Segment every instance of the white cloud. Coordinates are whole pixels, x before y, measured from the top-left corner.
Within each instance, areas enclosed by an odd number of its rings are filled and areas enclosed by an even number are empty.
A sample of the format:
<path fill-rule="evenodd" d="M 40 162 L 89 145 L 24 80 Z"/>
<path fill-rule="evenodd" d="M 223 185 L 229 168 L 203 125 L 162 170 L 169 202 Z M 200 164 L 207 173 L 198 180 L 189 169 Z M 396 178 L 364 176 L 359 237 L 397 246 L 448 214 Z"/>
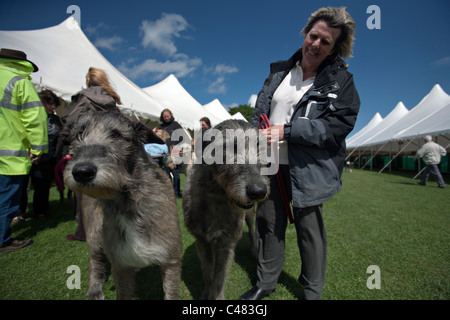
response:
<path fill-rule="evenodd" d="M 205 68 L 206 73 L 211 73 L 219 76 L 217 78 L 213 83 L 211 83 L 206 91 L 211 94 L 224 94 L 227 92 L 227 88 L 225 82 L 225 75 L 235 73 L 239 71 L 239 69 L 233 66 L 229 66 L 225 64 L 219 64 L 212 68 Z"/>
<path fill-rule="evenodd" d="M 224 83 L 225 78 L 222 76 L 220 76 L 216 81 L 210 84 L 207 91 L 211 94 L 225 94 L 227 89 Z"/>
<path fill-rule="evenodd" d="M 104 29 L 108 29 L 108 27 L 102 22 L 100 23 L 99 23 L 95 26 L 89 25 L 85 28 L 83 28 L 84 32 L 89 35 L 93 35 L 100 31 L 98 30 Z"/>
<path fill-rule="evenodd" d="M 174 74 L 178 78 L 182 78 L 195 71 L 202 63 L 201 59 L 197 58 L 193 58 L 191 59 L 187 58 L 187 59 L 172 61 L 167 60 L 164 62 L 158 61 L 154 59 L 148 59 L 139 64 L 130 67 L 123 63 L 117 68 L 131 79 L 135 79 L 143 77 L 152 74 L 154 80 L 160 80 L 169 75 L 170 74 Z"/>
<path fill-rule="evenodd" d="M 239 107 L 239 104 L 237 103 L 232 103 L 231 105 L 227 106 L 224 107 L 229 111 L 231 107 L 232 108 Z"/>
<path fill-rule="evenodd" d="M 441 67 L 450 66 L 450 56 L 446 56 L 433 62 L 433 66 L 436 67 Z"/>
<path fill-rule="evenodd" d="M 235 73 L 239 71 L 238 68 L 231 66 L 229 66 L 224 64 L 220 64 L 216 66 L 214 70 L 215 73 L 220 75 L 227 74 Z"/>
<path fill-rule="evenodd" d="M 136 79 L 150 76 L 152 80 L 160 80 L 173 73 L 178 79 L 184 77 L 192 73 L 202 65 L 202 60 L 196 57 L 192 58 L 185 54 L 179 52 L 174 40 L 181 37 L 181 32 L 191 27 L 181 15 L 163 13 L 160 19 L 153 21 L 143 20 L 140 26 L 140 30 L 142 38 L 141 43 L 142 47 L 155 49 L 165 56 L 167 60 L 163 61 L 152 58 L 144 61 L 140 61 L 135 58 L 121 63 L 118 68 L 122 72 L 131 79 Z"/>
<path fill-rule="evenodd" d="M 118 36 L 114 36 L 110 37 L 101 37 L 97 38 L 94 42 L 94 45 L 98 48 L 102 48 L 107 49 L 111 51 L 113 51 L 117 48 L 115 47 L 119 45 L 124 41 L 124 39 Z"/>
<path fill-rule="evenodd" d="M 151 47 L 157 49 L 162 53 L 171 56 L 178 52 L 174 42 L 174 38 L 179 38 L 181 32 L 187 29 L 189 25 L 182 15 L 163 13 L 160 19 L 153 21 L 144 20 L 141 25 L 140 29 L 143 35 L 141 43 L 144 47 Z"/>
<path fill-rule="evenodd" d="M 248 104 L 249 106 L 254 108 L 256 103 L 257 97 L 257 95 L 256 94 L 252 94 L 249 99 L 248 102 Z"/>

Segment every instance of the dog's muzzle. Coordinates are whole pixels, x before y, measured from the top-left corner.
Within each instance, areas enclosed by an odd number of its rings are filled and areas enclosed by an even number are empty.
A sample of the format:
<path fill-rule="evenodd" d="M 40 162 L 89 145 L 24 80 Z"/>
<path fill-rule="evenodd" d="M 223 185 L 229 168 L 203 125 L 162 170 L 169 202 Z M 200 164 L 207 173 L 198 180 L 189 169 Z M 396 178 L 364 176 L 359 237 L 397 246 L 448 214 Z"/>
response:
<path fill-rule="evenodd" d="M 95 165 L 87 163 L 82 163 L 74 166 L 72 170 L 72 174 L 75 180 L 79 183 L 83 184 L 87 184 L 91 182 L 95 179 L 97 172 L 97 168 Z"/>
<path fill-rule="evenodd" d="M 238 206 L 243 209 L 247 210 L 253 208 L 255 202 L 263 200 L 266 196 L 267 192 L 267 187 L 264 185 L 250 185 L 246 187 L 246 194 L 247 196 L 251 201 L 247 203 L 242 203 L 236 202 L 237 206 Z"/>
<path fill-rule="evenodd" d="M 248 198 L 254 201 L 256 201 L 263 200 L 266 196 L 267 192 L 267 188 L 266 185 L 262 185 L 264 184 L 260 185 L 248 185 L 246 188 L 246 193 Z"/>
<path fill-rule="evenodd" d="M 254 202 L 250 202 L 245 204 L 237 202 L 236 201 L 236 205 L 241 208 L 245 210 L 246 210 L 250 209 L 254 207 Z"/>

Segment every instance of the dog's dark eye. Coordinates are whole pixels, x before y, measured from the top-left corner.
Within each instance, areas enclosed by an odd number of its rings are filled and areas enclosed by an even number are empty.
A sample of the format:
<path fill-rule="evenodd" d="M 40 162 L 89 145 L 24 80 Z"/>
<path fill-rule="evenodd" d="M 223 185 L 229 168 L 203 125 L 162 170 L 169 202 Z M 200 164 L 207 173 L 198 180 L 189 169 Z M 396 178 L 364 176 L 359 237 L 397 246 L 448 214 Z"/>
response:
<path fill-rule="evenodd" d="M 82 141 L 84 136 L 84 131 L 80 131 L 77 135 L 77 139 L 78 141 Z"/>
<path fill-rule="evenodd" d="M 121 134 L 117 131 L 113 131 L 111 135 L 111 136 L 113 139 L 117 139 L 121 137 Z"/>

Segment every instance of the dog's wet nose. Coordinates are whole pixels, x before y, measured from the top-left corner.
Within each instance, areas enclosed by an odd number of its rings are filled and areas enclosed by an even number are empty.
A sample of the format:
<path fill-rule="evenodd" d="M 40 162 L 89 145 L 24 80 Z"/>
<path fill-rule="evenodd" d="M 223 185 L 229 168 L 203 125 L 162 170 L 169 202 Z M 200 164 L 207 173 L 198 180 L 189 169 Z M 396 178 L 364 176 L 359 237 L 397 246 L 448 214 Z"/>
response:
<path fill-rule="evenodd" d="M 93 181 L 96 175 L 97 171 L 97 167 L 91 164 L 80 164 L 75 166 L 72 170 L 72 174 L 74 178 L 77 182 L 85 184 Z"/>
<path fill-rule="evenodd" d="M 264 185 L 248 185 L 246 189 L 246 192 L 249 199 L 254 200 L 259 200 L 263 199 L 266 195 L 267 191 L 267 187 Z"/>

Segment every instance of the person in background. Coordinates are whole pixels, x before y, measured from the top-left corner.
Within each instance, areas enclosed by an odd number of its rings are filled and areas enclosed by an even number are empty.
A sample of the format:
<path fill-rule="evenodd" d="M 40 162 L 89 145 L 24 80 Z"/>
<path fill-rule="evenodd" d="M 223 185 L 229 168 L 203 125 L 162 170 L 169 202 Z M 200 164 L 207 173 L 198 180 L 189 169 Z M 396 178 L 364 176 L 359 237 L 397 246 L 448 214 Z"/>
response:
<path fill-rule="evenodd" d="M 19 208 L 25 176 L 29 174 L 32 163 L 37 162 L 41 156 L 48 151 L 47 115 L 44 107 L 31 80 L 30 73 L 38 71 L 38 67 L 28 59 L 25 53 L 17 50 L 2 48 L 0 52 L 0 253 L 9 252 L 23 248 L 33 243 L 32 239 L 20 240 L 11 238 L 10 225 L 14 215 Z"/>
<path fill-rule="evenodd" d="M 194 147 L 195 155 L 198 158 L 202 158 L 202 162 L 203 164 L 204 162 L 202 157 L 205 143 L 204 144 L 203 137 L 206 131 L 212 127 L 211 124 L 210 119 L 207 117 L 202 117 L 200 120 L 201 129 L 197 136 L 195 140 L 192 140 L 192 146 Z"/>
<path fill-rule="evenodd" d="M 355 124 L 360 105 L 359 97 L 353 81 L 353 75 L 347 71 L 347 65 L 342 59 L 351 57 L 356 24 L 343 7 L 339 8 L 328 7 L 319 9 L 311 15 L 302 31 L 304 38 L 302 46 L 289 60 L 272 63 L 270 67 L 270 75 L 265 81 L 257 99 L 251 123 L 258 127 L 267 116 L 271 126 L 262 131 L 270 143 L 279 143 L 279 169 L 277 174 L 270 176 L 271 192 L 268 200 L 259 205 L 256 217 L 256 225 L 258 249 L 257 282 L 255 286 L 240 297 L 244 300 L 258 300 L 268 296 L 274 291 L 283 267 L 287 218 L 296 225 L 297 241 L 301 258 L 301 272 L 298 280 L 303 287 L 305 299 L 320 299 L 324 287 L 327 251 L 326 232 L 323 217 L 323 203 L 331 198 L 341 189 L 342 183 L 341 179 L 346 149 L 345 138 L 352 130 Z M 293 215 L 290 207 L 292 201 Z"/>
<path fill-rule="evenodd" d="M 414 159 L 422 158 L 426 166 L 424 171 L 421 176 L 421 181 L 417 184 L 425 186 L 429 178 L 430 174 L 433 174 L 438 184 L 438 188 L 446 189 L 446 185 L 444 180 L 439 170 L 438 166 L 441 161 L 441 157 L 445 156 L 447 153 L 443 147 L 436 143 L 432 141 L 432 136 L 428 135 L 424 139 L 425 143 L 417 152 Z"/>
<path fill-rule="evenodd" d="M 51 184 L 54 178 L 54 169 L 57 161 L 56 154 L 56 149 L 59 133 L 62 129 L 62 124 L 60 119 L 54 112 L 60 103 L 58 98 L 51 90 L 44 90 L 39 93 L 39 96 L 43 104 L 47 114 L 47 123 L 48 133 L 49 151 L 40 158 L 37 162 L 33 164 L 30 173 L 31 182 L 34 188 L 33 205 L 33 211 L 35 216 L 39 218 L 46 218 L 48 213 L 49 205 L 49 195 Z"/>
<path fill-rule="evenodd" d="M 169 155 L 169 149 L 167 145 L 168 144 L 147 143 L 149 144 L 144 144 L 144 148 L 149 155 L 156 161 L 161 168 L 163 168 L 168 159 Z M 157 136 L 161 138 L 165 142 L 168 138 L 168 134 L 164 130 L 160 130 L 155 128 L 153 130 Z"/>
<path fill-rule="evenodd" d="M 173 132 L 178 129 L 182 129 L 181 125 L 176 121 L 174 119 L 172 112 L 168 109 L 164 109 L 161 113 L 160 118 L 161 124 L 158 129 L 161 130 L 165 130 L 169 136 L 169 139 L 165 141 L 169 148 L 170 152 L 172 152 L 174 147 L 181 142 L 183 138 L 179 136 L 179 139 L 173 140 L 172 137 Z M 181 193 L 180 178 L 179 174 L 182 166 L 178 164 L 172 172 L 175 195 L 178 199 L 182 197 Z"/>

